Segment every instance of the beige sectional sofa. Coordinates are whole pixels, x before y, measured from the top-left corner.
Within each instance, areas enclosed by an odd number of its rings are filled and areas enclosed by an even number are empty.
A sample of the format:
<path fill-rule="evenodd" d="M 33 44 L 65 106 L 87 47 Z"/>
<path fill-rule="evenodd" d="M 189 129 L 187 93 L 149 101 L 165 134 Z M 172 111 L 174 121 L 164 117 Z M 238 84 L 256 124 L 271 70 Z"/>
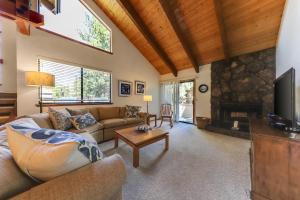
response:
<path fill-rule="evenodd" d="M 83 108 L 75 110 L 78 114 L 84 112 L 88 111 L 94 116 L 97 121 L 97 123 L 91 126 L 81 130 L 77 130 L 74 128 L 66 131 L 74 132 L 80 134 L 84 133 L 88 133 L 92 135 L 98 143 L 109 140 L 113 139 L 115 134 L 113 130 L 129 127 L 135 126 L 141 124 L 145 122 L 143 113 L 140 113 L 138 118 L 126 118 L 125 115 L 126 107 L 91 107 L 89 108 Z M 32 118 L 40 127 L 45 128 L 53 129 L 54 128 L 49 117 L 48 113 L 44 113 L 40 114 L 36 114 L 25 116 Z"/>
<path fill-rule="evenodd" d="M 25 199 L 37 200 L 44 199 L 62 200 L 71 199 L 86 199 L 109 200 L 122 200 L 122 187 L 126 178 L 126 172 L 125 165 L 122 158 L 118 155 L 114 155 L 103 159 L 61 176 L 41 184 L 37 183 L 22 173 L 15 163 L 5 140 L 5 135 L 0 136 L 0 199 L 5 199 L 10 198 L 18 200 Z M 98 122 L 94 125 L 90 126 L 83 130 L 70 129 L 70 131 L 89 136 L 92 135 L 98 143 L 104 141 L 109 140 L 114 138 L 114 130 L 126 127 L 134 126 L 144 122 L 143 117 L 135 118 L 125 118 L 125 107 L 92 107 L 76 110 L 74 111 L 79 113 L 87 110 L 95 117 Z M 49 117 L 48 113 L 42 113 L 26 116 L 33 119 L 40 127 L 53 129 L 53 125 Z"/>

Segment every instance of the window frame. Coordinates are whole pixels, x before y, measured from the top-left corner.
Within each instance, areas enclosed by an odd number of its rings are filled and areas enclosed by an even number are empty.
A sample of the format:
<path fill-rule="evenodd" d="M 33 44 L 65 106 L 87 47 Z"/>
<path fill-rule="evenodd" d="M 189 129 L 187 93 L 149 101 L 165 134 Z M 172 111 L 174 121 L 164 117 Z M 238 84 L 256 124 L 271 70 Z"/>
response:
<path fill-rule="evenodd" d="M 61 64 L 71 65 L 75 67 L 79 67 L 81 71 L 80 78 L 81 82 L 81 86 L 80 90 L 81 92 L 80 96 L 80 100 L 73 100 L 75 101 L 70 100 L 66 101 L 60 100 L 49 101 L 43 102 L 42 96 L 42 92 L 43 86 L 39 87 L 38 92 L 39 99 L 41 102 L 43 107 L 52 106 L 62 106 L 81 105 L 108 105 L 113 104 L 112 99 L 112 74 L 111 72 L 106 70 L 96 69 L 92 67 L 89 67 L 85 65 L 77 64 L 69 62 L 59 60 L 43 57 L 38 57 L 37 59 L 38 69 L 39 73 L 41 71 L 40 64 L 40 60 L 44 60 Z M 83 77 L 83 70 L 86 69 L 93 70 L 95 71 L 106 72 L 110 74 L 109 85 L 110 86 L 109 93 L 109 101 L 107 102 L 93 101 L 84 101 L 84 99 L 83 92 L 84 94 L 83 87 L 84 82 Z M 36 106 L 40 106 L 40 104 L 36 104 Z"/>
<path fill-rule="evenodd" d="M 42 27 L 37 27 L 37 29 L 54 35 L 68 40 L 85 46 L 107 53 L 113 55 L 112 40 L 113 35 L 112 32 L 111 28 L 90 8 L 89 7 L 83 0 L 78 0 L 96 19 L 100 21 L 99 22 L 107 28 L 110 33 L 110 49 L 109 51 L 104 49 L 99 48 L 84 42 L 72 38 L 67 36 Z M 37 12 L 41 14 L 40 11 L 41 0 L 37 0 Z"/>

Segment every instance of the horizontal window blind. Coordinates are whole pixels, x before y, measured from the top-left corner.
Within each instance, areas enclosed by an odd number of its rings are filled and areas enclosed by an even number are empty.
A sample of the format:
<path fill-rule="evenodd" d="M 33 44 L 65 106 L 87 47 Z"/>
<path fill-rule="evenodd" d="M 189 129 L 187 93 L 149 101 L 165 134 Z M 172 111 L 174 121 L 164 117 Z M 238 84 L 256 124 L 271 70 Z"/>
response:
<path fill-rule="evenodd" d="M 42 59 L 39 59 L 38 62 L 40 71 L 49 73 L 55 75 L 55 87 L 43 87 L 42 93 L 42 97 L 43 103 L 58 103 L 99 102 L 111 102 L 111 75 L 109 72 L 105 72 L 96 70 L 87 69 L 72 65 L 55 62 Z"/>

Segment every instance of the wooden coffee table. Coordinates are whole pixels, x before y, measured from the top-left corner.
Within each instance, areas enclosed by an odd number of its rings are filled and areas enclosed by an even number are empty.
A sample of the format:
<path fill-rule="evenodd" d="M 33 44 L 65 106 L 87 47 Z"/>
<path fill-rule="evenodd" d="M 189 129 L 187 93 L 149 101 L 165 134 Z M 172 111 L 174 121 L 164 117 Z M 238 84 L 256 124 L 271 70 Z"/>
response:
<path fill-rule="evenodd" d="M 141 133 L 135 130 L 135 126 L 131 128 L 127 128 L 118 130 L 115 130 L 116 135 L 115 136 L 115 148 L 117 148 L 119 139 L 123 141 L 127 144 L 131 146 L 133 149 L 133 167 L 136 167 L 135 168 L 139 166 L 139 149 L 146 146 L 161 140 L 165 139 L 165 151 L 167 151 L 169 147 L 169 136 L 167 131 L 164 131 L 160 129 L 154 129 L 149 131 L 145 133 Z"/>

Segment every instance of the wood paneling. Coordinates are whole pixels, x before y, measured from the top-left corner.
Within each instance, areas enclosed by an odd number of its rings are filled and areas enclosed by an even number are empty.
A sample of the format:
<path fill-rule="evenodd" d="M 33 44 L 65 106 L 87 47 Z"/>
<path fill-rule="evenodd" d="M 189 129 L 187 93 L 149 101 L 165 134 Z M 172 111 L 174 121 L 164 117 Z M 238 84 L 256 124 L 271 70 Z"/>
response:
<path fill-rule="evenodd" d="M 300 163 L 300 146 L 298 142 L 291 142 L 290 145 L 290 162 L 289 167 L 290 165 L 289 174 L 289 178 L 290 176 L 289 183 L 289 199 L 292 200 L 298 200 L 300 197 L 300 169 L 299 171 Z"/>
<path fill-rule="evenodd" d="M 229 0 L 222 0 L 222 6 L 224 21 L 226 29 L 228 42 L 229 43 L 230 55 L 234 56 L 257 51 L 268 48 L 276 46 L 276 43 L 280 24 L 281 18 L 283 11 L 285 0 L 249 0 L 245 1 Z"/>
<path fill-rule="evenodd" d="M 277 39 L 281 18 L 283 11 L 285 0 L 246 0 L 248 1 L 236 0 L 178 0 L 168 1 L 168 5 L 172 10 L 174 20 L 168 20 L 168 14 L 164 9 L 158 0 L 128 0 L 133 6 L 151 33 L 176 67 L 179 70 L 194 67 L 195 64 L 190 55 L 194 55 L 198 64 L 206 64 L 226 58 L 253 52 L 276 46 Z M 94 0 L 98 5 L 112 20 L 129 39 L 141 52 L 161 74 L 169 73 L 170 71 L 163 60 L 124 11 L 117 3 L 116 0 Z M 182 42 L 182 38 L 178 33 L 172 24 L 172 21 L 177 22 L 185 41 L 188 41 L 190 52 L 187 51 Z"/>
<path fill-rule="evenodd" d="M 203 64 L 207 64 L 217 60 L 220 60 L 224 58 L 224 55 L 220 32 L 214 6 L 213 0 L 195 0 L 191 1 L 181 0 L 177 0 L 172 2 L 176 4 L 172 7 L 176 7 L 175 12 L 178 20 L 190 39 L 193 41 L 195 51 L 198 58 L 198 62 Z"/>
<path fill-rule="evenodd" d="M 254 170 L 254 178 L 255 186 L 254 191 L 262 196 L 268 197 L 273 200 L 283 200 L 288 199 L 288 173 L 289 169 L 288 162 L 289 160 L 288 141 L 286 140 L 279 139 L 266 136 L 255 135 L 253 141 L 254 158 L 253 162 L 255 163 Z"/>
<path fill-rule="evenodd" d="M 254 193 L 255 194 L 253 194 L 251 199 L 254 200 L 271 200 L 269 199 L 268 199 L 259 195 Z"/>
<path fill-rule="evenodd" d="M 15 119 L 17 115 L 17 94 L 15 93 L 0 93 L 0 125 L 4 124 L 11 121 L 15 120 Z"/>
<path fill-rule="evenodd" d="M 223 15 L 223 11 L 221 3 L 222 2 L 218 0 L 214 0 L 215 12 L 216 14 L 219 27 L 220 37 L 222 42 L 224 55 L 226 60 L 228 60 L 230 58 L 228 46 L 227 35 L 225 28 L 224 18 Z"/>
<path fill-rule="evenodd" d="M 164 11 L 159 2 L 159 0 L 142 0 L 144 1 L 136 0 L 130 0 L 142 18 L 145 22 L 147 26 L 153 34 L 156 39 L 158 40 L 162 47 L 167 53 L 175 64 L 177 69 L 180 70 L 193 67 L 190 61 L 174 31 L 167 17 L 164 12 Z"/>
<path fill-rule="evenodd" d="M 123 9 L 130 18 L 132 21 L 143 35 L 148 42 L 160 57 L 173 74 L 175 76 L 177 76 L 177 71 L 176 66 L 175 66 L 173 61 L 170 59 L 169 54 L 167 54 L 165 49 L 163 49 L 159 42 L 159 41 L 155 36 L 150 30 L 147 25 L 141 17 L 140 15 L 142 15 L 136 9 L 130 1 L 124 0 L 117 0 L 118 3 Z"/>
<path fill-rule="evenodd" d="M 251 181 L 252 189 L 252 200 L 299 200 L 300 194 L 300 174 L 299 170 L 300 162 L 300 145 L 299 134 L 292 138 L 289 133 L 270 127 L 267 121 L 261 120 L 251 120 L 251 128 L 252 144 L 251 148 L 252 152 L 252 177 Z"/>
<path fill-rule="evenodd" d="M 173 8 L 168 0 L 160 0 L 160 3 L 165 13 L 168 18 L 170 23 L 171 23 L 172 27 L 174 30 L 178 39 L 180 40 L 181 44 L 185 51 L 196 72 L 199 73 L 199 67 L 200 65 L 197 60 L 197 56 L 196 55 L 192 49 L 192 45 L 193 46 L 189 38 L 186 37 L 185 32 L 179 24 L 177 20 L 174 12 L 174 8 Z"/>

